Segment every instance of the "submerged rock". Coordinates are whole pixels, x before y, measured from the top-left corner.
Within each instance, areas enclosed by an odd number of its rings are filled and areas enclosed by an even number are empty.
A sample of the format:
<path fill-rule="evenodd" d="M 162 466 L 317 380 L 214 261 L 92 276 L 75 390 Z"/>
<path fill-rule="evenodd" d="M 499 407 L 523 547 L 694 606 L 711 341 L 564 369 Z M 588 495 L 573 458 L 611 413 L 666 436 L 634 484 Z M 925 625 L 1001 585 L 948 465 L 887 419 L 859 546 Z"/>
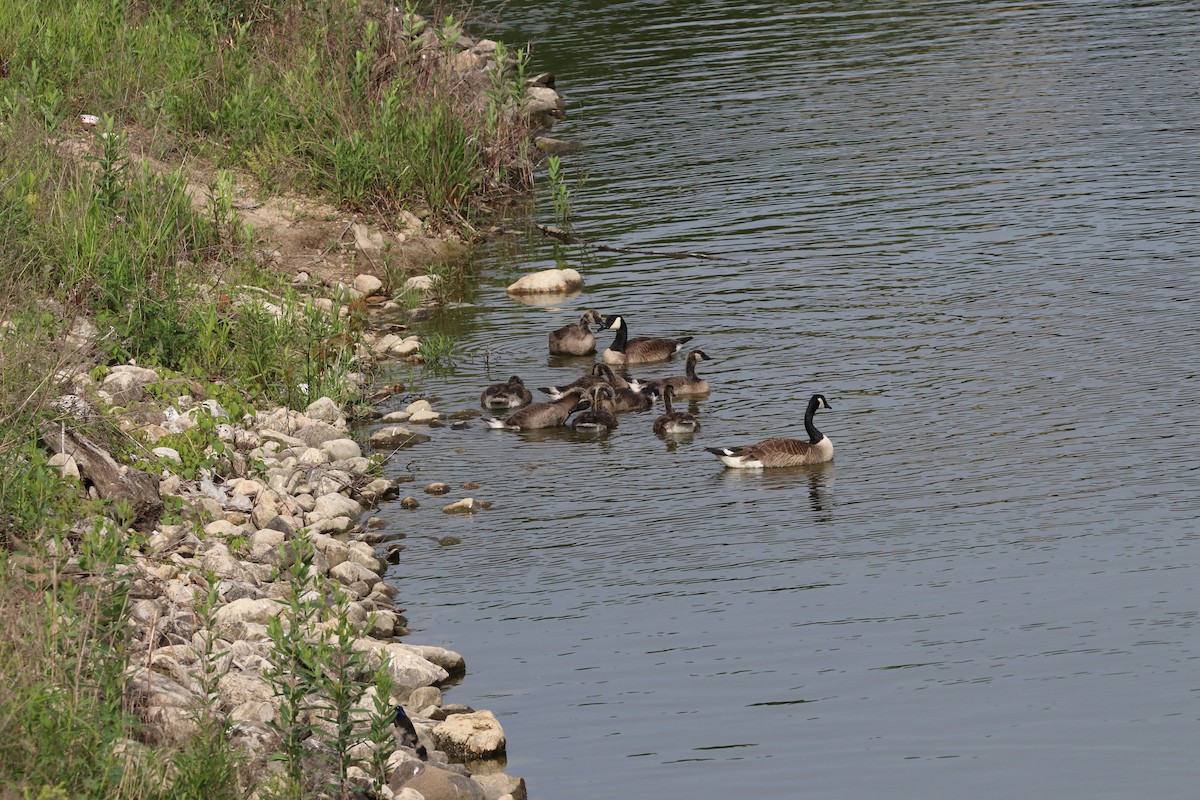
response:
<path fill-rule="evenodd" d="M 557 269 L 553 268 L 525 275 L 507 287 L 506 292 L 513 294 L 557 294 L 566 293 L 580 289 L 583 285 L 583 279 L 579 272 L 573 269 Z"/>

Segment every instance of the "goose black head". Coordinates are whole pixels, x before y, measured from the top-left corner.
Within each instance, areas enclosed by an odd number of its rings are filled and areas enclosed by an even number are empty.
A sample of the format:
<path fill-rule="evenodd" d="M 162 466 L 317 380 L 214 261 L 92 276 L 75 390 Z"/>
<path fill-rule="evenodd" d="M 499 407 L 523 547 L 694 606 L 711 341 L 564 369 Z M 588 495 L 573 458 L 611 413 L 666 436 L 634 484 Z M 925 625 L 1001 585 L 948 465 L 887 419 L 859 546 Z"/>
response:
<path fill-rule="evenodd" d="M 626 325 L 621 315 L 611 315 L 606 318 L 600 326 L 600 330 L 616 330 Z"/>

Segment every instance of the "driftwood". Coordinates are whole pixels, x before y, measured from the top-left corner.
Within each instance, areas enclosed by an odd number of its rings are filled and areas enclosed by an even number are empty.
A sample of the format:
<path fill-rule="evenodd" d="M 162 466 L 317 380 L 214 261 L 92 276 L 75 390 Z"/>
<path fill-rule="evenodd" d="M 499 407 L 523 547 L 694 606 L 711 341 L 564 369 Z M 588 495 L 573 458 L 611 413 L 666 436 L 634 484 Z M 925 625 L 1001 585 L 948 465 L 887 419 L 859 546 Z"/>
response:
<path fill-rule="evenodd" d="M 591 250 L 620 253 L 681 258 L 689 258 L 709 260 L 736 261 L 736 259 L 701 252 L 648 250 L 624 248 L 607 245 L 590 243 L 574 234 L 554 226 L 538 223 L 537 228 L 545 235 L 568 244 L 578 245 Z"/>
<path fill-rule="evenodd" d="M 40 430 L 43 443 L 53 452 L 74 458 L 79 468 L 81 478 L 92 485 L 102 499 L 128 501 L 134 513 L 133 527 L 143 531 L 151 530 L 161 515 L 164 506 L 159 491 L 159 480 L 148 472 L 119 465 L 109 454 L 78 432 L 60 424 L 45 423 Z"/>

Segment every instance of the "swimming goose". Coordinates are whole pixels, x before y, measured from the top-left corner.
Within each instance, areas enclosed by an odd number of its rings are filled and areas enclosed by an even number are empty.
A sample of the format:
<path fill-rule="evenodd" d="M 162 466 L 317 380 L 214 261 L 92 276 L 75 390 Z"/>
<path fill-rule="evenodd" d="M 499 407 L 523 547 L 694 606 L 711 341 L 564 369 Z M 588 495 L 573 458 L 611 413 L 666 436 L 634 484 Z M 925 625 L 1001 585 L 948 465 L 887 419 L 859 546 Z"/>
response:
<path fill-rule="evenodd" d="M 515 408 L 530 403 L 532 399 L 532 395 L 519 376 L 513 375 L 504 383 L 499 383 L 489 386 L 481 395 L 480 402 L 482 406 L 489 408 Z"/>
<path fill-rule="evenodd" d="M 653 406 L 654 397 L 658 390 L 650 388 L 645 388 L 639 391 L 629 388 L 614 388 L 614 394 L 612 404 L 612 410 L 618 413 L 634 411 L 647 411 Z"/>
<path fill-rule="evenodd" d="M 809 441 L 781 438 L 769 438 L 752 445 L 735 448 L 705 448 L 717 456 L 730 468 L 755 469 L 796 466 L 827 462 L 833 459 L 834 450 L 832 442 L 815 427 L 813 419 L 818 409 L 831 409 L 823 395 L 814 393 L 808 404 L 804 419 L 805 429 L 809 436 Z"/>
<path fill-rule="evenodd" d="M 684 344 L 694 338 L 690 336 L 672 339 L 644 337 L 628 338 L 628 329 L 625 320 L 620 315 L 608 316 L 601 326 L 601 330 L 615 330 L 614 342 L 602 354 L 602 361 L 609 364 L 624 365 L 650 363 L 664 361 L 681 349 Z"/>
<path fill-rule="evenodd" d="M 674 434 L 686 434 L 700 431 L 701 426 L 696 417 L 690 413 L 674 411 L 671 400 L 674 394 L 674 387 L 669 384 L 661 390 L 665 411 L 653 424 L 653 430 L 657 435 Z"/>
<path fill-rule="evenodd" d="M 584 389 L 577 387 L 567 392 L 561 399 L 549 402 L 530 404 L 504 419 L 484 418 L 484 422 L 492 429 L 525 430 L 538 429 L 563 425 L 571 413 L 578 410 L 584 410 L 591 405 L 584 395 Z"/>
<path fill-rule="evenodd" d="M 610 366 L 598 363 L 593 365 L 590 372 L 570 383 L 558 386 L 539 387 L 539 391 L 546 393 L 553 400 L 559 399 L 570 389 L 578 387 L 587 389 L 599 384 L 606 383 L 616 388 L 629 388 L 629 383 L 622 377 L 615 374 Z"/>
<path fill-rule="evenodd" d="M 697 349 L 690 351 L 686 359 L 685 375 L 665 378 L 641 380 L 633 380 L 629 383 L 631 388 L 637 389 L 649 386 L 653 386 L 661 391 L 668 386 L 672 387 L 676 396 L 691 395 L 700 395 L 709 393 L 710 387 L 707 381 L 699 377 L 696 373 L 696 363 L 702 361 L 713 360 L 702 351 Z"/>
<path fill-rule="evenodd" d="M 570 324 L 552 331 L 548 335 L 549 353 L 554 354 L 573 355 L 580 356 L 594 353 L 596 342 L 595 337 L 588 324 L 602 324 L 602 318 L 598 311 L 591 309 L 587 309 L 578 323 Z"/>
<path fill-rule="evenodd" d="M 613 387 L 607 384 L 598 384 L 590 388 L 590 396 L 591 408 L 578 416 L 572 421 L 571 426 L 573 430 L 582 430 L 588 432 L 601 432 L 617 428 L 617 419 L 610 409 L 614 392 Z"/>

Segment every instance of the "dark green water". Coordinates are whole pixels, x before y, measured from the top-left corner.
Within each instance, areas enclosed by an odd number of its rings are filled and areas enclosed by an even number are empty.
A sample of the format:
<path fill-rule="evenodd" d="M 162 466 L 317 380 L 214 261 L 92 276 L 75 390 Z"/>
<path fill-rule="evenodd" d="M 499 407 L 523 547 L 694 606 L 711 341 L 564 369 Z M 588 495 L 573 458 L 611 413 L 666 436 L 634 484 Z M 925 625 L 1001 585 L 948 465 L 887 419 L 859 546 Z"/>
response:
<path fill-rule="evenodd" d="M 693 407 L 705 426 L 693 441 L 665 444 L 649 431 L 654 414 L 631 415 L 604 441 L 444 428 L 402 468 L 424 480 L 477 481 L 495 508 L 466 519 L 444 517 L 434 499 L 415 512 L 384 509 L 394 528 L 411 534 L 404 562 L 391 572 L 420 641 L 464 651 L 470 674 L 450 698 L 496 711 L 510 738 L 510 772 L 527 777 L 533 797 L 824 798 L 1194 798 L 1200 737 L 1200 412 L 1199 68 L 1200 12 L 1189 3 L 609 3 L 507 2 L 493 35 L 536 42 L 538 68 L 554 70 L 570 110 L 556 134 L 585 143 L 567 167 L 589 175 L 575 205 L 576 230 L 594 241 L 633 248 L 710 251 L 732 262 L 559 251 L 533 236 L 483 255 L 476 304 L 441 321 L 464 340 L 456 373 L 437 382 L 442 410 L 474 405 L 483 386 L 517 372 L 535 387 L 561 381 L 583 367 L 547 358 L 544 334 L 590 307 L 627 316 L 633 334 L 689 335 L 715 360 L 701 367 L 715 391 Z M 838 449 L 834 465 L 753 476 L 728 472 L 702 448 L 800 433 L 804 400 L 819 390 L 835 409 L 817 419 Z M 564 260 L 587 277 L 583 295 L 548 309 L 521 305 L 503 292 L 514 277 Z M 442 549 L 420 534 L 460 536 L 464 544 Z M 682 371 L 677 363 L 635 371 L 650 376 Z"/>

